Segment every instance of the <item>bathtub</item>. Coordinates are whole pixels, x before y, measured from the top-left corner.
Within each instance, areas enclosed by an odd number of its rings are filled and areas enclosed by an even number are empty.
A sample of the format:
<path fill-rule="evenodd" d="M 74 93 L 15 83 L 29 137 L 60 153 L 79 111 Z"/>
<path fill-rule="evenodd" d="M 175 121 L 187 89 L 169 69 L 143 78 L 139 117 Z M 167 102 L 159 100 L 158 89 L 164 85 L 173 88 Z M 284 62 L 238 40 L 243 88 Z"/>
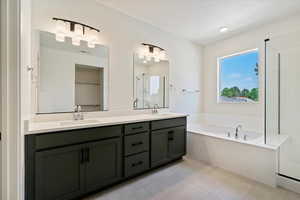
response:
<path fill-rule="evenodd" d="M 264 144 L 264 138 L 263 134 L 258 132 L 241 130 L 237 139 L 234 137 L 235 129 L 231 127 L 225 127 L 213 125 L 209 125 L 198 122 L 199 123 L 188 123 L 187 156 L 192 159 L 201 161 L 246 177 L 259 182 L 272 186 L 276 186 L 277 164 L 279 145 L 268 145 Z M 228 133 L 228 131 L 230 134 L 230 138 Z"/>
<path fill-rule="evenodd" d="M 225 127 L 213 125 L 208 125 L 201 123 L 189 123 L 188 125 L 188 129 L 191 133 L 204 135 L 217 138 L 235 142 L 251 145 L 258 146 L 263 148 L 267 148 L 274 149 L 278 148 L 277 145 L 268 145 L 264 144 L 264 137 L 263 133 L 252 131 L 243 130 L 243 129 L 239 130 L 238 134 L 238 138 L 235 137 L 235 128 L 231 127 Z"/>

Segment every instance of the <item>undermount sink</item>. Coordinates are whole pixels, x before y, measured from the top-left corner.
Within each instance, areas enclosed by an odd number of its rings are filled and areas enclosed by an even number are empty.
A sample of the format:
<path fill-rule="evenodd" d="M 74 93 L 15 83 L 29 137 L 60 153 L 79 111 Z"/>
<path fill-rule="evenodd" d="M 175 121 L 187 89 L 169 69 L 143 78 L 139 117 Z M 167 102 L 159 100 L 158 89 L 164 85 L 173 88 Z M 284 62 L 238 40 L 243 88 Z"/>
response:
<path fill-rule="evenodd" d="M 75 120 L 77 121 L 73 120 L 75 121 L 70 121 L 60 122 L 60 125 L 64 126 L 69 125 L 79 125 L 84 124 L 97 123 L 100 121 L 96 120 Z"/>

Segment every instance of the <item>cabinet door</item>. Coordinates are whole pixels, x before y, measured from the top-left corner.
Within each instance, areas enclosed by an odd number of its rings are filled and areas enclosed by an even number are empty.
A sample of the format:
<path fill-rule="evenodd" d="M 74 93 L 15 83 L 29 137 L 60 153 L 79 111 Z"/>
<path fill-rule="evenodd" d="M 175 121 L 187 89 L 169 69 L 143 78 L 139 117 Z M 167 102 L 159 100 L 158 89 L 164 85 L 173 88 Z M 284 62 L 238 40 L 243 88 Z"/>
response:
<path fill-rule="evenodd" d="M 36 187 L 35 192 L 36 196 L 35 200 L 63 200 L 72 199 L 76 197 L 81 195 L 84 191 L 84 169 L 82 145 L 75 145 L 77 146 L 72 146 L 43 151 L 36 153 L 35 177 L 35 183 Z"/>
<path fill-rule="evenodd" d="M 174 159 L 179 158 L 185 155 L 186 153 L 186 131 L 185 127 L 178 127 L 170 130 L 168 132 L 169 150 L 168 155 L 170 159 Z"/>
<path fill-rule="evenodd" d="M 165 163 L 169 161 L 168 154 L 168 131 L 164 130 L 161 130 L 157 131 L 153 131 L 151 135 L 151 167 L 155 167 Z"/>
<path fill-rule="evenodd" d="M 87 192 L 96 190 L 113 183 L 121 179 L 121 171 L 122 173 L 121 164 L 121 157 L 122 153 L 121 148 L 122 147 L 121 142 L 121 138 L 114 139 L 109 139 L 101 141 L 90 143 L 87 146 L 86 167 L 86 188 Z"/>

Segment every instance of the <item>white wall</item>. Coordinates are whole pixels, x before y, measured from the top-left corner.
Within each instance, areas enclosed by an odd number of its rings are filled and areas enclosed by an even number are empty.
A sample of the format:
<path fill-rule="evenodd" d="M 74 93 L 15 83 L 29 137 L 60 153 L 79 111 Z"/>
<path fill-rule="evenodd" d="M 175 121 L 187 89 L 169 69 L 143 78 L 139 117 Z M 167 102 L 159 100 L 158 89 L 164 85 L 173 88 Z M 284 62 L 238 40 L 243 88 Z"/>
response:
<path fill-rule="evenodd" d="M 110 89 L 109 108 L 110 112 L 121 110 L 132 110 L 133 106 L 133 54 L 137 49 L 140 43 L 144 42 L 148 43 L 152 43 L 166 49 L 170 60 L 170 73 L 171 83 L 175 88 L 171 96 L 171 110 L 176 112 L 193 113 L 199 112 L 201 108 L 200 94 L 185 95 L 180 92 L 183 88 L 190 89 L 199 89 L 201 82 L 202 48 L 186 40 L 182 39 L 160 30 L 152 26 L 139 21 L 106 7 L 100 5 L 93 1 L 71 0 L 47 0 L 43 1 L 37 0 L 33 0 L 33 29 L 39 29 L 51 32 L 54 30 L 53 17 L 58 17 L 78 21 L 95 27 L 101 29 L 101 40 L 103 44 L 109 47 L 110 51 Z"/>
<path fill-rule="evenodd" d="M 239 116 L 246 115 L 252 117 L 261 119 L 260 127 L 262 127 L 262 122 L 264 110 L 263 95 L 264 83 L 264 39 L 269 38 L 298 29 L 300 28 L 300 15 L 298 15 L 268 25 L 263 27 L 259 27 L 246 33 L 238 35 L 234 37 L 208 45 L 204 47 L 204 57 L 203 86 L 202 90 L 205 95 L 203 95 L 203 109 L 204 113 L 217 114 L 224 114 L 226 120 L 226 115 L 236 115 L 238 120 Z M 217 104 L 217 58 L 223 56 L 229 55 L 237 52 L 255 48 L 259 48 L 260 54 L 260 102 L 256 104 Z"/>

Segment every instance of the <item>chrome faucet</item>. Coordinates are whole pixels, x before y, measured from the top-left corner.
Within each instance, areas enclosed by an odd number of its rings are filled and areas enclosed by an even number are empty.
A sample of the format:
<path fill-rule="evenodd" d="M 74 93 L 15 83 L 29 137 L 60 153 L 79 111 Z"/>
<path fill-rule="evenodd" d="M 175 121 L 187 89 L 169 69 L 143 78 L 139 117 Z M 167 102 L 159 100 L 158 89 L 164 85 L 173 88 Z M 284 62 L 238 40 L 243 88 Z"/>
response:
<path fill-rule="evenodd" d="M 242 125 L 238 125 L 235 129 L 235 139 L 238 139 L 239 135 L 239 131 L 242 129 Z"/>
<path fill-rule="evenodd" d="M 84 120 L 84 116 L 82 112 L 80 111 L 82 110 L 80 105 L 76 105 L 74 110 L 73 117 L 74 120 Z"/>
<path fill-rule="evenodd" d="M 158 104 L 155 104 L 152 109 L 152 114 L 157 114 L 158 112 L 159 107 Z"/>
<path fill-rule="evenodd" d="M 136 108 L 137 108 L 138 102 L 138 98 L 136 98 L 133 103 L 133 107 Z"/>

